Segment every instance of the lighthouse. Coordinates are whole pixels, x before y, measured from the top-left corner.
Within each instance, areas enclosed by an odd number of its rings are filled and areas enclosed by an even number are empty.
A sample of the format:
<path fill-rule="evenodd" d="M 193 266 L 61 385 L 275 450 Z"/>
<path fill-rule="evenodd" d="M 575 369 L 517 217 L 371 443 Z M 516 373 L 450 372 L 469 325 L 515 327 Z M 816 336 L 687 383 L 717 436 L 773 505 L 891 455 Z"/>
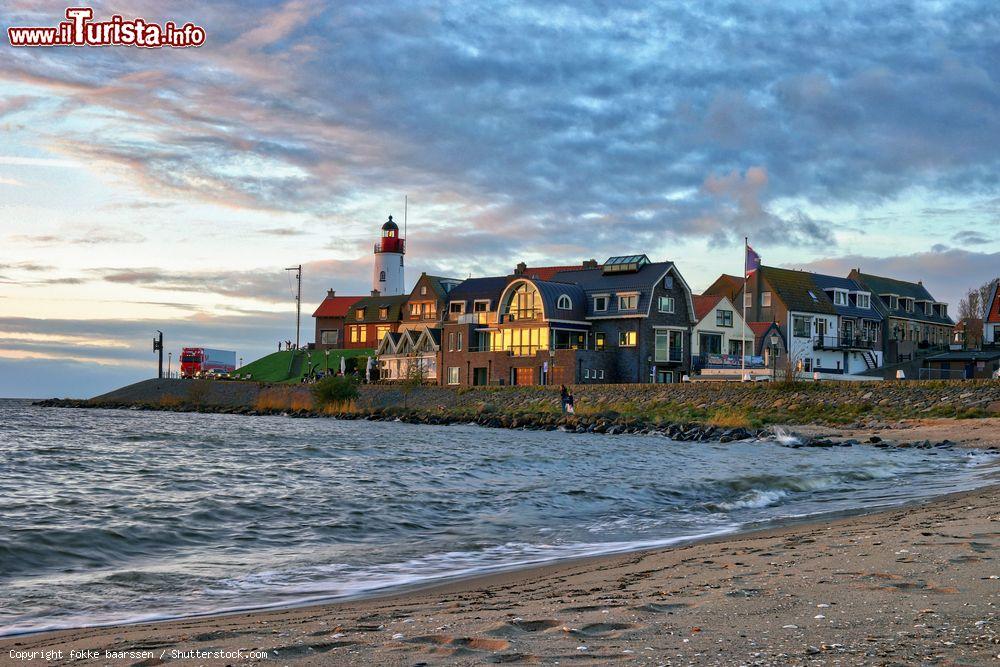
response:
<path fill-rule="evenodd" d="M 381 228 L 381 237 L 374 247 L 374 265 L 372 289 L 378 291 L 381 295 L 392 296 L 404 294 L 404 265 L 405 241 L 400 235 L 399 228 L 390 215 Z"/>

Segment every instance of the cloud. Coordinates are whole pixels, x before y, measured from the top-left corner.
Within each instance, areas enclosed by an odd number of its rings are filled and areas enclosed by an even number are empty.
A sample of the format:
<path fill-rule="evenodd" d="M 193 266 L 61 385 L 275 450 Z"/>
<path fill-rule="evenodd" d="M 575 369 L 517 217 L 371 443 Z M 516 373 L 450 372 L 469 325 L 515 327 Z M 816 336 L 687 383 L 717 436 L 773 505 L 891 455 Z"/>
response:
<path fill-rule="evenodd" d="M 841 256 L 794 265 L 794 267 L 828 274 L 845 276 L 854 268 L 860 268 L 863 273 L 892 277 L 913 282 L 920 281 L 936 299 L 949 303 L 951 307 L 950 311 L 954 316 L 961 298 L 968 290 L 1000 276 L 1000 252 L 984 253 L 952 248 L 944 250 L 885 257 L 854 255 Z"/>
<path fill-rule="evenodd" d="M 996 241 L 998 239 L 988 237 L 979 230 L 972 230 L 966 229 L 955 233 L 952 237 L 953 242 L 963 245 L 981 245 Z"/>

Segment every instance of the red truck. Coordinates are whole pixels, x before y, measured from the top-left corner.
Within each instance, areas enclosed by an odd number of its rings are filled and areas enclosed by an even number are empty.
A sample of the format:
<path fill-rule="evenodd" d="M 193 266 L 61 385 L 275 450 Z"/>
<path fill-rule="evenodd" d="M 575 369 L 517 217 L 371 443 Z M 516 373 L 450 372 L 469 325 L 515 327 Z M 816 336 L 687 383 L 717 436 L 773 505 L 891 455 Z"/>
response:
<path fill-rule="evenodd" d="M 180 360 L 181 378 L 191 378 L 208 374 L 230 373 L 236 370 L 236 353 L 232 351 L 193 347 L 184 347 L 181 353 Z"/>

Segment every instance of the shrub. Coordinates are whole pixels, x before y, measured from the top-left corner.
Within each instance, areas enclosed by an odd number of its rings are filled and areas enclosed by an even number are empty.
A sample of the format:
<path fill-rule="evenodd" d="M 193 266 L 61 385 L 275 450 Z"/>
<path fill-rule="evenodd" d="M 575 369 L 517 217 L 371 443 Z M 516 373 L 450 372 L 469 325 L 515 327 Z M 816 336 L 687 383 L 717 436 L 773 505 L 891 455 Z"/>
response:
<path fill-rule="evenodd" d="M 352 375 L 334 376 L 323 378 L 312 387 L 312 394 L 317 403 L 322 406 L 334 406 L 346 404 L 357 399 L 359 395 L 357 381 Z"/>

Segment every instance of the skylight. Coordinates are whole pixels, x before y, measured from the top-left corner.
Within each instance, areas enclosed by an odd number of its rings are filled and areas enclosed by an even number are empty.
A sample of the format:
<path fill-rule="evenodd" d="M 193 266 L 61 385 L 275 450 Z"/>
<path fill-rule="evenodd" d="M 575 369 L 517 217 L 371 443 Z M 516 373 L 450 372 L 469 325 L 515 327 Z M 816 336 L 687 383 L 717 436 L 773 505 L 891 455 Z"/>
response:
<path fill-rule="evenodd" d="M 650 263 L 649 258 L 643 254 L 642 255 L 620 256 L 611 257 L 603 265 L 603 274 L 615 273 L 636 272 L 643 266 Z"/>

